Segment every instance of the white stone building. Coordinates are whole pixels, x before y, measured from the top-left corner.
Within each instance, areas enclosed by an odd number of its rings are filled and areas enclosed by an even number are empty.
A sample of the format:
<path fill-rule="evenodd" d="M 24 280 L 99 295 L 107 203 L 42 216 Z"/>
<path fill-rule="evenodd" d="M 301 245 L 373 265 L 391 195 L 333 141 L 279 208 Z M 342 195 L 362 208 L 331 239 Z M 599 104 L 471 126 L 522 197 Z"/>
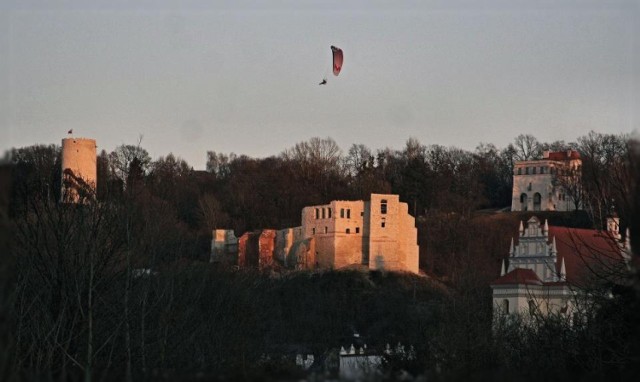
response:
<path fill-rule="evenodd" d="M 609 218 L 607 231 L 549 226 L 547 222 L 543 224 L 534 216 L 529 219 L 526 224 L 520 223 L 519 234 L 516 242 L 512 240 L 508 260 L 503 262 L 501 277 L 492 283 L 494 312 L 504 314 L 521 313 L 532 314 L 537 313 L 542 314 L 557 313 L 572 315 L 576 310 L 576 302 L 582 291 L 603 279 L 611 279 L 627 265 L 629 249 L 629 241 L 623 242 L 618 231 L 618 218 Z"/>
<path fill-rule="evenodd" d="M 576 209 L 576 201 L 581 210 L 580 199 L 572 196 L 580 192 L 581 172 L 582 161 L 578 152 L 573 150 L 569 150 L 565 152 L 553 152 L 545 151 L 542 159 L 537 160 L 517 161 L 514 166 L 512 202 L 511 211 L 570 211 Z"/>

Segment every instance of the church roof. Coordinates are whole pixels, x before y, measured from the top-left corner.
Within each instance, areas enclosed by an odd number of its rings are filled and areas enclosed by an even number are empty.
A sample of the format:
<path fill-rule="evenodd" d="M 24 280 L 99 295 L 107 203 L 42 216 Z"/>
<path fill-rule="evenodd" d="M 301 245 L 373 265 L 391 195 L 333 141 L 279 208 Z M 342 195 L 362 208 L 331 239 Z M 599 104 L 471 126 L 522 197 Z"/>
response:
<path fill-rule="evenodd" d="M 543 282 L 541 281 L 533 270 L 529 269 L 516 268 L 502 276 L 490 284 L 493 285 L 509 285 L 514 284 L 537 285 L 543 285 Z"/>
<path fill-rule="evenodd" d="M 609 232 L 594 230 L 549 226 L 549 237 L 551 241 L 555 237 L 558 255 L 556 267 L 559 272 L 563 259 L 566 267 L 566 280 L 573 285 L 580 286 L 590 282 L 597 276 L 606 277 L 616 274 L 624 263 L 624 259 L 617 241 Z"/>

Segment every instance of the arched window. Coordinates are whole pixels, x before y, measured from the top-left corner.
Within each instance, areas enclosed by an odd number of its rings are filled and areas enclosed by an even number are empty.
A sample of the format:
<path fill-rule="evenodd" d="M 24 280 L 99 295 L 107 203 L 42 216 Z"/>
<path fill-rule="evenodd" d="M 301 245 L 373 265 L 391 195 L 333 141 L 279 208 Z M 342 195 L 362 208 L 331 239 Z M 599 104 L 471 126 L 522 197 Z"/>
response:
<path fill-rule="evenodd" d="M 503 313 L 505 314 L 509 314 L 509 301 L 508 299 L 504 299 L 501 304 L 501 308 Z"/>
<path fill-rule="evenodd" d="M 520 197 L 521 209 L 521 211 L 527 211 L 527 205 L 528 203 L 527 198 L 528 200 L 527 195 L 526 193 L 522 193 Z"/>
<path fill-rule="evenodd" d="M 535 193 L 533 199 L 534 212 L 535 211 L 540 211 L 541 209 L 541 194 L 539 193 Z"/>
<path fill-rule="evenodd" d="M 534 315 L 536 311 L 536 304 L 534 300 L 529 300 L 528 303 L 529 309 L 529 313 L 530 315 Z"/>

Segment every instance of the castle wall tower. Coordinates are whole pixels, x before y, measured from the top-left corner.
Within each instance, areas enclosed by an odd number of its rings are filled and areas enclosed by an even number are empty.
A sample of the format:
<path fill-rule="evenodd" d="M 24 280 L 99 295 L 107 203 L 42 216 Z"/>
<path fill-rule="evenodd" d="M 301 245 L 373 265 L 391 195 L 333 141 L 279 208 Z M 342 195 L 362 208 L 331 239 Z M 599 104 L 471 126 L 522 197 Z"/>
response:
<path fill-rule="evenodd" d="M 63 202 L 67 202 L 76 203 L 86 201 L 94 198 L 97 184 L 97 148 L 95 139 L 79 138 L 64 138 L 62 142 L 62 194 L 61 198 Z"/>

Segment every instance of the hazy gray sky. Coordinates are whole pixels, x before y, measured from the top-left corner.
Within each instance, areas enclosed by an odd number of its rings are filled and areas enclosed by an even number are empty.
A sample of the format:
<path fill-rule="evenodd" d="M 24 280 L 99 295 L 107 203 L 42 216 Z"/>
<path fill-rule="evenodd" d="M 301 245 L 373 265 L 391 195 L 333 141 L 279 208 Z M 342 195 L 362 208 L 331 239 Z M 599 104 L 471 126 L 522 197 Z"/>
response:
<path fill-rule="evenodd" d="M 119 144 L 135 144 L 143 134 L 142 146 L 155 158 L 172 152 L 203 170 L 208 150 L 262 157 L 276 154 L 296 143 L 317 136 L 334 138 L 345 151 L 353 143 L 363 143 L 374 149 L 388 147 L 400 149 L 410 136 L 425 144 L 451 145 L 471 150 L 480 142 L 491 142 L 502 148 L 521 132 L 535 135 L 540 141 L 573 140 L 591 130 L 606 133 L 624 133 L 640 130 L 640 2 L 636 0 L 614 1 L 416 1 L 412 2 L 286 1 L 137 1 L 70 1 L 48 2 L 24 1 L 0 1 L 0 150 L 40 143 L 58 143 L 72 127 L 77 136 L 97 138 L 99 149 L 113 150 Z M 329 76 L 326 87 L 317 83 L 330 72 L 331 44 L 344 49 L 344 68 L 339 77 Z"/>

